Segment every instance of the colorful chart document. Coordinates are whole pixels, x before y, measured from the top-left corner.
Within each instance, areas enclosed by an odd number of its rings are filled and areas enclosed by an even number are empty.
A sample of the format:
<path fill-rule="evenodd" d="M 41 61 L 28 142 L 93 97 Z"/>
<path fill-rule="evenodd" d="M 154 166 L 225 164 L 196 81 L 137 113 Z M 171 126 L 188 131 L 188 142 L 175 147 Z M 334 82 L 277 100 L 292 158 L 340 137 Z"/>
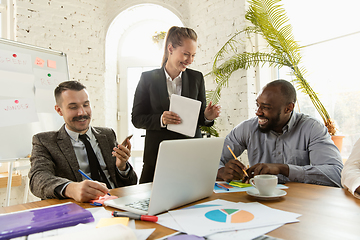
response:
<path fill-rule="evenodd" d="M 199 236 L 205 236 L 211 239 L 210 235 L 216 234 L 220 232 L 239 231 L 260 229 L 260 233 L 263 234 L 263 231 L 271 231 L 272 227 L 276 228 L 284 224 L 299 221 L 297 218 L 302 215 L 294 213 L 279 210 L 268 207 L 257 202 L 249 203 L 220 202 L 212 201 L 207 203 L 196 205 L 193 207 L 168 212 L 174 221 L 167 226 L 176 229 L 178 229 L 183 232 Z M 161 224 L 170 222 L 169 217 L 165 215 L 164 219 L 160 214 L 158 223 Z"/>

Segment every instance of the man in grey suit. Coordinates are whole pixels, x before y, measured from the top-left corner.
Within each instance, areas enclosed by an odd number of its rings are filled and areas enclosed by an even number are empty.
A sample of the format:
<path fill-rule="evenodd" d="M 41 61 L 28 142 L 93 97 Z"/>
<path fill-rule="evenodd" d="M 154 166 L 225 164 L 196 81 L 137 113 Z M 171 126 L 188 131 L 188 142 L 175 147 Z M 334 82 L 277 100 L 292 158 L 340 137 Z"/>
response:
<path fill-rule="evenodd" d="M 33 194 L 43 199 L 56 198 L 71 198 L 79 202 L 87 202 L 93 199 L 97 199 L 102 196 L 108 193 L 109 188 L 120 187 L 135 184 L 137 183 L 137 177 L 132 167 L 128 162 L 130 155 L 131 145 L 128 139 L 122 144 L 118 144 L 116 140 L 116 136 L 113 130 L 109 128 L 93 127 L 90 126 L 91 114 L 91 107 L 88 93 L 85 86 L 76 81 L 67 81 L 60 84 L 55 90 L 55 96 L 56 102 L 55 109 L 59 115 L 64 118 L 65 124 L 57 131 L 45 132 L 34 135 L 33 140 L 33 147 L 31 157 L 31 168 L 29 174 L 30 184 L 30 188 Z M 79 169 L 89 176 L 99 181 L 86 180 L 86 178 L 80 174 Z M 96 169 L 91 165 L 94 158 L 97 165 Z M 88 156 L 89 152 L 93 153 L 94 157 Z"/>

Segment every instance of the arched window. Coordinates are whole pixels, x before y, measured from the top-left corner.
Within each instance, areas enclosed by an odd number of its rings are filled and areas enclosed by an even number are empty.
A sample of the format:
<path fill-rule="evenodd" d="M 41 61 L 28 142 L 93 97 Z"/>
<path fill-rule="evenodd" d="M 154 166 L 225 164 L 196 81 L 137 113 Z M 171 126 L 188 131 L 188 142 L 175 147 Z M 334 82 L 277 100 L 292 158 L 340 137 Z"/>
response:
<path fill-rule="evenodd" d="M 359 0 L 346 0 L 342 1 L 328 0 L 320 0 L 316 1 L 308 0 L 299 1 L 284 0 L 284 7 L 290 20 L 292 26 L 295 39 L 303 46 L 302 51 L 302 63 L 308 73 L 306 79 L 316 92 L 332 118 L 336 121 L 338 128 L 338 134 L 345 136 L 342 149 L 342 156 L 346 159 L 349 155 L 352 148 L 356 141 L 360 136 L 360 124 L 358 106 L 360 106 L 360 78 L 358 73 L 360 48 L 359 44 L 360 40 L 360 17 L 358 11 L 360 4 Z M 298 96 L 301 112 L 320 118 L 308 96 L 299 92 Z M 281 69 L 279 78 L 290 79 L 284 69 Z"/>
<path fill-rule="evenodd" d="M 117 116 L 118 120 L 117 133 L 119 142 L 128 135 L 133 134 L 132 142 L 132 157 L 131 161 L 138 175 L 141 173 L 142 161 L 142 157 L 144 146 L 144 140 L 145 130 L 141 129 L 136 129 L 131 122 L 131 113 L 134 93 L 142 72 L 160 67 L 163 53 L 163 41 L 155 42 L 152 37 L 167 31 L 172 26 L 184 26 L 179 18 L 171 11 L 161 6 L 152 4 L 142 4 L 131 7 L 120 13 L 112 23 L 107 35 L 107 54 L 113 54 L 111 59 L 108 55 L 106 66 L 108 73 L 111 72 L 117 76 L 118 87 L 117 94 Z M 109 47 L 112 43 L 113 48 Z"/>
<path fill-rule="evenodd" d="M 14 22 L 13 17 L 13 0 L 0 0 L 0 37 L 12 40 L 14 40 L 13 22 Z"/>

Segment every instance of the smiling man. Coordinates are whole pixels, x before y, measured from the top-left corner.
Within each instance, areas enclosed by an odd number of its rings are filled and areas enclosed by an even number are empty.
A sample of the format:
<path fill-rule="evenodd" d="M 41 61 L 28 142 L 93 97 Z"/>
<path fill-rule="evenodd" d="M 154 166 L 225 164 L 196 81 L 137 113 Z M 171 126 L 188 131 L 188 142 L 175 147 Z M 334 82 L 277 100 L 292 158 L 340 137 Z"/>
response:
<path fill-rule="evenodd" d="M 132 167 L 128 162 L 130 155 L 131 145 L 128 139 L 124 144 L 118 144 L 116 140 L 116 136 L 113 130 L 109 128 L 95 127 L 90 127 L 91 115 L 91 107 L 88 93 L 85 86 L 76 81 L 67 81 L 60 84 L 54 91 L 56 102 L 55 109 L 58 114 L 63 117 L 65 124 L 57 131 L 45 132 L 37 134 L 33 137 L 33 147 L 31 157 L 31 168 L 29 174 L 30 184 L 30 188 L 33 194 L 43 199 L 54 198 L 71 198 L 80 202 L 84 202 L 104 196 L 111 188 L 137 184 L 137 177 Z M 91 177 L 94 181 L 87 180 L 80 174 L 79 170 Z"/>
<path fill-rule="evenodd" d="M 247 171 L 250 178 L 255 175 L 264 174 L 278 175 L 279 181 L 283 183 L 290 181 L 307 183 L 330 186 L 341 187 L 341 173 L 343 165 L 339 151 L 332 141 L 326 127 L 318 120 L 304 114 L 295 112 L 294 108 L 296 100 L 296 92 L 292 84 L 284 80 L 276 80 L 266 85 L 259 94 L 256 100 L 257 109 L 255 117 L 241 123 L 232 130 L 226 137 L 222 154 L 217 178 L 227 181 L 242 179 L 245 166 L 232 157 L 227 145 L 232 149 L 236 156 L 240 156 L 246 148 L 248 156 L 250 167 Z"/>

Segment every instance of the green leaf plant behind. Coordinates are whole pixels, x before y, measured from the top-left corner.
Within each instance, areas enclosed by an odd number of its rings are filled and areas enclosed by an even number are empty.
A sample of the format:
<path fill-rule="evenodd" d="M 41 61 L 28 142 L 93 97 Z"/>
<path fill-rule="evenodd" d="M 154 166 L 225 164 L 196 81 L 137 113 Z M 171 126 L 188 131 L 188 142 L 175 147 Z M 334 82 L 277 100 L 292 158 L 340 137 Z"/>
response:
<path fill-rule="evenodd" d="M 293 82 L 298 90 L 308 95 L 324 122 L 330 135 L 335 135 L 336 131 L 335 125 L 325 108 L 314 91 L 304 77 L 306 73 L 305 68 L 300 65 L 301 60 L 300 47 L 292 35 L 292 28 L 288 21 L 285 11 L 280 4 L 281 0 L 248 0 L 249 8 L 245 15 L 246 20 L 250 22 L 244 30 L 238 31 L 228 40 L 215 56 L 212 71 L 210 74 L 214 75 L 217 86 L 215 90 L 207 93 L 207 100 L 217 104 L 221 95 L 221 89 L 228 84 L 229 79 L 232 73 L 240 69 L 247 69 L 251 67 L 262 66 L 267 63 L 271 67 L 289 67 L 294 78 Z M 239 36 L 244 35 L 250 37 L 256 35 L 260 35 L 268 44 L 269 48 L 268 52 L 239 52 L 243 44 L 241 41 L 237 40 Z"/>

